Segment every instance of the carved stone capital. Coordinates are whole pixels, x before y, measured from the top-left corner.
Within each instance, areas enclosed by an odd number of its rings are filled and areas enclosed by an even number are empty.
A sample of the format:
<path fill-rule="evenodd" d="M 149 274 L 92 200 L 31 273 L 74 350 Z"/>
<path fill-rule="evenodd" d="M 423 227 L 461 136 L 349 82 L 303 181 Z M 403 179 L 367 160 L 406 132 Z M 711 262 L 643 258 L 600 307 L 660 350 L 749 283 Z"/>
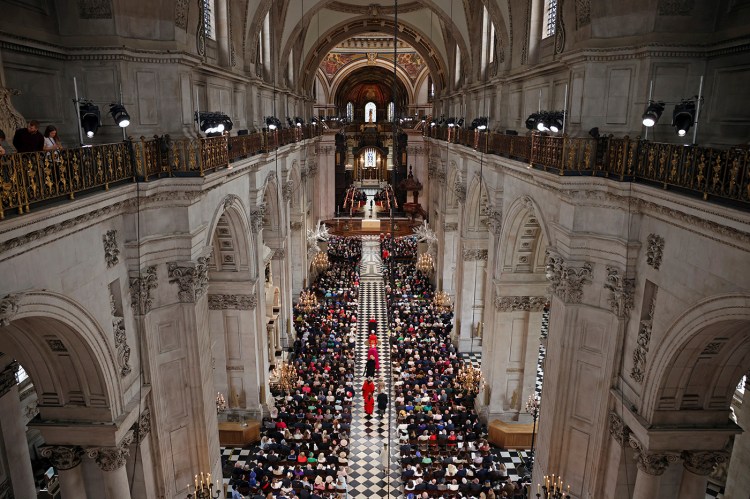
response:
<path fill-rule="evenodd" d="M 129 434 L 118 447 L 101 447 L 91 448 L 87 450 L 88 457 L 94 459 L 99 467 L 102 471 L 111 472 L 116 470 L 124 466 L 129 455 L 129 446 L 132 441 L 132 434 Z"/>
<path fill-rule="evenodd" d="M 606 266 L 607 275 L 604 288 L 610 291 L 609 301 L 611 309 L 616 316 L 623 318 L 628 316 L 634 305 L 634 297 L 635 283 L 634 279 L 625 279 L 617 268 Z"/>
<path fill-rule="evenodd" d="M 281 260 L 285 259 L 286 255 L 286 250 L 283 248 L 277 248 L 279 249 L 275 249 L 273 254 L 272 259 L 277 260 Z"/>
<path fill-rule="evenodd" d="M 19 363 L 17 361 L 13 361 L 0 372 L 0 397 L 4 396 L 10 389 L 14 387 L 17 383 L 16 373 L 17 373 L 19 367 Z"/>
<path fill-rule="evenodd" d="M 583 292 L 583 284 L 591 284 L 592 274 L 592 264 L 585 262 L 579 267 L 570 266 L 565 263 L 562 257 L 553 252 L 548 250 L 547 255 L 546 276 L 550 283 L 549 292 L 556 295 L 565 303 L 574 304 L 581 303 Z"/>
<path fill-rule="evenodd" d="M 662 475 L 666 470 L 670 462 L 676 462 L 679 458 L 675 454 L 661 453 L 650 453 L 644 450 L 640 443 L 631 433 L 629 440 L 630 445 L 635 451 L 638 469 L 648 474 L 656 476 Z"/>
<path fill-rule="evenodd" d="M 498 236 L 501 234 L 502 226 L 502 211 L 491 208 L 487 214 L 487 221 L 488 229 L 493 235 Z"/>
<path fill-rule="evenodd" d="M 661 236 L 651 233 L 647 239 L 647 251 L 646 249 L 647 264 L 657 270 L 659 269 L 661 264 L 665 242 Z"/>
<path fill-rule="evenodd" d="M 149 266 L 139 273 L 130 273 L 130 280 L 131 307 L 136 315 L 145 315 L 151 310 L 153 299 L 150 292 L 158 286 L 158 280 L 156 266 Z"/>
<path fill-rule="evenodd" d="M 488 255 L 488 250 L 482 249 L 463 249 L 462 256 L 464 261 L 487 261 Z"/>
<path fill-rule="evenodd" d="M 6 326 L 10 324 L 18 312 L 22 294 L 9 294 L 0 300 L 0 326 Z"/>
<path fill-rule="evenodd" d="M 618 442 L 621 447 L 629 444 L 630 430 L 624 423 L 620 417 L 612 411 L 609 415 L 609 434 Z"/>
<path fill-rule="evenodd" d="M 466 200 L 467 193 L 467 189 L 463 182 L 457 177 L 455 180 L 453 187 L 456 198 L 459 202 L 459 203 L 464 204 Z"/>
<path fill-rule="evenodd" d="M 265 213 L 266 205 L 267 204 L 263 203 L 250 212 L 250 219 L 251 229 L 254 234 L 259 233 L 263 226 L 263 221 Z"/>
<path fill-rule="evenodd" d="M 205 293 L 208 287 L 208 266 L 206 257 L 200 257 L 194 262 L 187 262 L 181 265 L 176 262 L 171 262 L 167 263 L 169 282 L 173 284 L 177 284 L 179 289 L 178 294 L 179 301 L 183 303 L 193 303 L 199 300 Z"/>
<path fill-rule="evenodd" d="M 75 446 L 44 446 L 39 449 L 42 456 L 50 460 L 51 464 L 58 470 L 70 470 L 81 464 L 84 451 L 81 447 Z"/>
<path fill-rule="evenodd" d="M 107 268 L 111 268 L 119 263 L 119 257 L 120 251 L 117 244 L 116 238 L 117 230 L 108 230 L 103 236 L 103 241 L 105 257 Z"/>
<path fill-rule="evenodd" d="M 210 294 L 208 296 L 208 305 L 210 310 L 225 310 L 229 309 L 246 310 L 254 310 L 257 304 L 257 299 L 256 295 Z"/>
<path fill-rule="evenodd" d="M 683 451 L 681 455 L 685 469 L 695 474 L 705 476 L 709 475 L 714 469 L 718 465 L 728 461 L 729 455 L 726 451 Z"/>
<path fill-rule="evenodd" d="M 531 296 L 495 296 L 494 303 L 496 310 L 500 312 L 526 311 L 535 312 L 539 312 L 543 310 L 547 301 L 547 297 Z"/>

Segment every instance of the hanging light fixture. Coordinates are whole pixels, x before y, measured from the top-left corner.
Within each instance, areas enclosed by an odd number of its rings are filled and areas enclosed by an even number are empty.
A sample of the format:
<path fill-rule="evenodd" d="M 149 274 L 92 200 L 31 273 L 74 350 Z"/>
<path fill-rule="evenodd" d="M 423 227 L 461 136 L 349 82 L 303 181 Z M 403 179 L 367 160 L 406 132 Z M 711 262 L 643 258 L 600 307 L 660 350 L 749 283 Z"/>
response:
<path fill-rule="evenodd" d="M 314 257 L 311 263 L 314 270 L 319 273 L 324 271 L 328 269 L 330 265 L 330 260 L 329 262 L 328 256 L 326 252 L 318 252 Z"/>
<path fill-rule="evenodd" d="M 318 304 L 317 299 L 315 295 L 312 291 L 307 290 L 303 290 L 300 294 L 300 300 L 299 298 L 298 308 L 304 312 L 309 313 L 313 311 L 317 308 Z"/>
<path fill-rule="evenodd" d="M 130 117 L 125 108 L 122 104 L 114 104 L 114 103 L 110 105 L 110 113 L 115 121 L 119 127 L 124 128 L 128 127 L 130 123 Z"/>
<path fill-rule="evenodd" d="M 437 310 L 442 313 L 446 313 L 450 311 L 452 307 L 451 299 L 447 292 L 443 291 L 437 291 L 434 297 L 433 303 Z"/>
<path fill-rule="evenodd" d="M 100 112 L 99 107 L 90 102 L 82 102 L 79 106 L 80 122 L 81 126 L 86 134 L 87 138 L 93 138 L 97 131 L 100 125 Z"/>
<path fill-rule="evenodd" d="M 480 383 L 482 379 L 481 370 L 475 367 L 466 361 L 459 370 L 456 376 L 456 385 L 465 392 L 473 396 L 478 393 Z"/>
<path fill-rule="evenodd" d="M 434 261 L 432 256 L 428 253 L 421 253 L 418 258 L 416 265 L 416 269 L 425 275 L 429 275 L 433 272 L 434 266 Z"/>
<path fill-rule="evenodd" d="M 217 392 L 216 403 L 217 413 L 221 413 L 227 409 L 227 404 L 225 398 L 221 392 Z"/>
<path fill-rule="evenodd" d="M 684 137 L 695 121 L 696 107 L 695 101 L 691 100 L 686 100 L 676 105 L 673 112 L 673 117 L 672 124 L 680 137 Z"/>
<path fill-rule="evenodd" d="M 664 110 L 665 106 L 663 102 L 650 101 L 647 107 L 642 116 L 642 122 L 644 126 L 649 127 L 653 127 L 658 121 Z"/>

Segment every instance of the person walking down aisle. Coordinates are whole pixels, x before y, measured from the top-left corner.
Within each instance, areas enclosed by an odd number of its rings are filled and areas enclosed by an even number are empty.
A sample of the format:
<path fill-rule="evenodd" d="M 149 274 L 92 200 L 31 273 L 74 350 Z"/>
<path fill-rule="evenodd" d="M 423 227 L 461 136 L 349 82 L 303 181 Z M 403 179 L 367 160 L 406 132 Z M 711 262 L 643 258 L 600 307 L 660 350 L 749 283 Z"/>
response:
<path fill-rule="evenodd" d="M 372 415 L 374 408 L 374 399 L 371 392 L 366 395 L 364 403 L 365 413 L 366 413 L 368 417 Z"/>
<path fill-rule="evenodd" d="M 375 375 L 376 365 L 376 361 L 374 355 L 369 355 L 369 357 L 366 363 L 365 371 L 365 375 L 369 378 L 374 376 Z"/>
<path fill-rule="evenodd" d="M 377 396 L 377 400 L 379 416 L 382 417 L 385 413 L 388 406 L 388 396 L 385 392 L 381 391 Z"/>
<path fill-rule="evenodd" d="M 366 400 L 368 395 L 372 395 L 373 394 L 375 390 L 375 386 L 373 381 L 372 380 L 368 378 L 363 384 L 362 389 L 363 399 Z"/>

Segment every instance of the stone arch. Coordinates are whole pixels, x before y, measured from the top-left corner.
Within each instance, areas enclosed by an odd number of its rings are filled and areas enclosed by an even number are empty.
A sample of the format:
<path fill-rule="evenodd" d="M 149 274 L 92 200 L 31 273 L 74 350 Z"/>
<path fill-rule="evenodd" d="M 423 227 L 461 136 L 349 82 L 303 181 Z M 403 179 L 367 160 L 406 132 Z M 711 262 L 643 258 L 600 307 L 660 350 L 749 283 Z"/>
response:
<path fill-rule="evenodd" d="M 654 356 L 644 376 L 640 414 L 652 425 L 661 423 L 678 424 L 682 422 L 681 414 L 690 413 L 691 421 L 695 422 L 699 412 L 702 424 L 726 423 L 736 385 L 744 374 L 750 370 L 750 294 L 734 294 L 708 297 L 690 307 L 669 326 L 663 336 L 651 350 Z"/>
<path fill-rule="evenodd" d="M 542 212 L 530 196 L 525 195 L 512 202 L 504 219 L 498 250 L 500 255 L 496 260 L 497 264 L 494 277 L 499 278 L 504 273 L 543 273 L 545 262 L 545 249 L 552 244 L 549 229 L 541 216 Z"/>
<path fill-rule="evenodd" d="M 336 74 L 330 85 L 330 91 L 331 101 L 336 104 L 335 99 L 341 85 L 352 74 L 359 69 L 370 67 L 378 67 L 393 72 L 393 63 L 388 64 L 387 61 L 378 58 L 373 62 L 366 60 L 355 61 L 349 64 Z M 398 65 L 396 71 L 398 80 L 402 83 L 407 95 L 406 97 L 407 105 L 414 104 L 416 100 L 415 93 L 415 89 L 405 71 Z"/>
<path fill-rule="evenodd" d="M 110 344 L 114 339 L 113 333 L 104 331 L 94 317 L 80 304 L 69 297 L 49 291 L 35 290 L 9 296 L 0 301 L 0 308 L 4 313 L 0 328 L 0 351 L 16 358 L 27 371 L 33 382 L 38 395 L 38 407 L 42 420 L 62 420 L 104 422 L 112 422 L 123 413 L 125 402 L 122 398 L 118 364 Z"/>
<path fill-rule="evenodd" d="M 250 271 L 252 266 L 250 256 L 250 245 L 247 235 L 251 231 L 246 208 L 239 197 L 233 194 L 229 194 L 223 198 L 222 203 L 215 209 L 207 236 L 206 246 L 212 248 L 211 260 L 209 268 L 213 271 Z"/>

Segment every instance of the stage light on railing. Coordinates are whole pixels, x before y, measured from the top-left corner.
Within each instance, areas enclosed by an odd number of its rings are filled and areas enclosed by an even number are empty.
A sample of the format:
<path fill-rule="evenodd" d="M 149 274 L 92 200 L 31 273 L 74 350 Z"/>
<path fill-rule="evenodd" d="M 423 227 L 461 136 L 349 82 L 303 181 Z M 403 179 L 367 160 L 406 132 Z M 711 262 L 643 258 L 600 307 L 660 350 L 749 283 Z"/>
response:
<path fill-rule="evenodd" d="M 455 127 L 456 123 L 456 119 L 454 117 L 450 117 L 447 121 L 447 125 L 450 129 L 451 128 Z"/>
<path fill-rule="evenodd" d="M 269 130 L 275 130 L 281 126 L 281 124 L 280 120 L 275 117 L 270 116 L 265 118 L 265 123 Z"/>
<path fill-rule="evenodd" d="M 525 125 L 528 130 L 536 130 L 537 126 L 541 119 L 540 113 L 533 113 L 525 120 Z"/>
<path fill-rule="evenodd" d="M 304 123 L 304 120 L 300 117 L 295 117 L 294 121 L 297 127 L 302 127 Z"/>
<path fill-rule="evenodd" d="M 225 131 L 229 131 L 233 128 L 233 123 L 229 116 L 220 112 L 195 112 L 195 120 L 199 125 L 200 130 L 208 135 L 209 134 L 223 133 Z"/>
<path fill-rule="evenodd" d="M 695 121 L 696 105 L 695 101 L 690 100 L 688 101 L 684 101 L 676 105 L 673 112 L 673 117 L 672 124 L 676 130 L 679 137 L 684 137 Z"/>
<path fill-rule="evenodd" d="M 549 122 L 548 127 L 553 133 L 557 133 L 563 129 L 564 119 L 564 112 L 553 112 L 549 114 Z"/>
<path fill-rule="evenodd" d="M 642 116 L 642 122 L 644 126 L 648 127 L 652 127 L 656 124 L 663 112 L 665 106 L 663 102 L 650 101 L 647 107 Z"/>
<path fill-rule="evenodd" d="M 92 138 L 96 133 L 100 125 L 100 112 L 99 107 L 89 102 L 83 102 L 79 104 L 80 120 L 81 125 L 88 138 Z"/>
<path fill-rule="evenodd" d="M 465 121 L 463 117 L 457 121 L 456 126 L 460 128 L 464 126 Z"/>
<path fill-rule="evenodd" d="M 130 117 L 125 108 L 122 104 L 110 104 L 110 113 L 114 120 L 118 125 L 119 127 L 124 128 L 128 127 L 130 123 Z"/>

